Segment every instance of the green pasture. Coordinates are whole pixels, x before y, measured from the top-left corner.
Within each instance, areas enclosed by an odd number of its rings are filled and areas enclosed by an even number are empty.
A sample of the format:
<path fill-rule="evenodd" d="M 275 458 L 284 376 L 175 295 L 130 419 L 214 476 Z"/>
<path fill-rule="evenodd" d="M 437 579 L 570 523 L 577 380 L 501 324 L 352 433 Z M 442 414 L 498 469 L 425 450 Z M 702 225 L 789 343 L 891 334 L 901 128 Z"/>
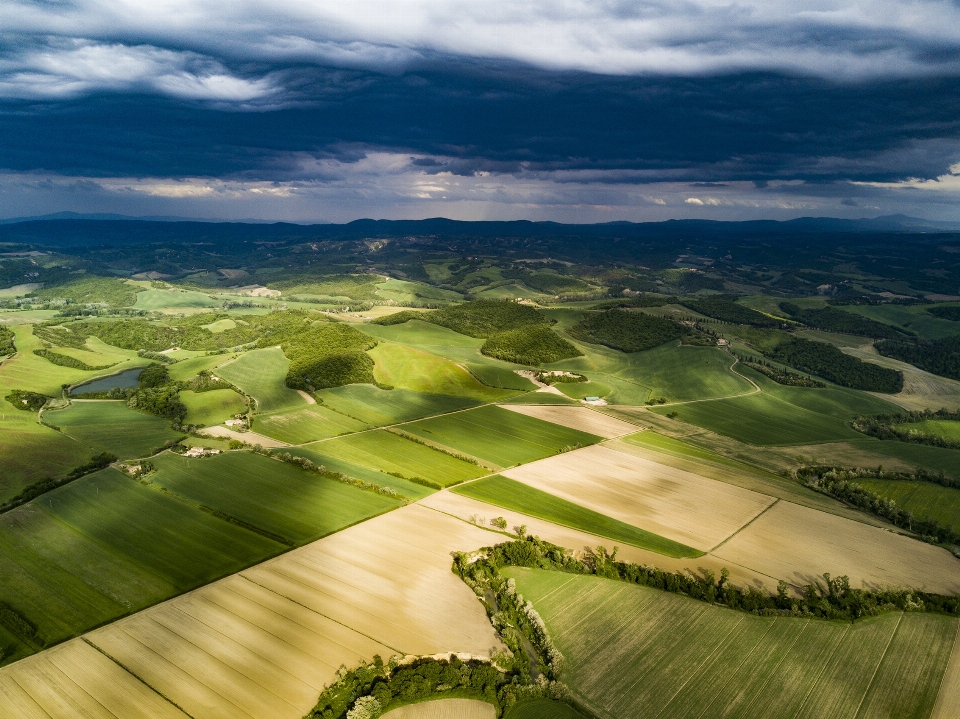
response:
<path fill-rule="evenodd" d="M 925 613 L 890 613 L 849 624 L 802 618 L 766 618 L 711 605 L 675 594 L 597 577 L 509 567 L 503 573 L 517 581 L 517 590 L 533 603 L 566 661 L 565 681 L 577 696 L 602 716 L 644 719 L 692 719 L 709 716 L 749 719 L 762 716 L 813 719 L 824 717 L 922 719 L 931 715 L 957 632 L 957 618 Z"/>
<path fill-rule="evenodd" d="M 911 423 L 900 425 L 903 429 L 917 432 L 921 434 L 935 436 L 954 441 L 960 441 L 960 421 L 944 420 L 928 420 L 921 422 Z"/>
<path fill-rule="evenodd" d="M 144 457 L 152 454 L 168 441 L 178 439 L 184 435 L 173 430 L 168 419 L 129 408 L 125 401 L 113 401 L 99 400 L 81 401 L 75 400 L 65 409 L 44 412 L 44 421 L 60 428 L 63 433 L 94 452 L 108 451 L 123 459 Z"/>
<path fill-rule="evenodd" d="M 200 392 L 185 390 L 180 392 L 180 399 L 187 408 L 187 413 L 183 424 L 206 426 L 219 424 L 239 413 L 245 413 L 247 409 L 247 400 L 232 389 L 219 389 Z"/>
<path fill-rule="evenodd" d="M 283 450 L 293 455 L 305 457 L 333 472 L 339 472 L 349 477 L 371 483 L 392 488 L 399 494 L 409 499 L 417 500 L 434 493 L 435 489 L 365 466 L 333 456 L 322 451 L 326 443 L 320 443 L 298 447 L 293 447 Z"/>
<path fill-rule="evenodd" d="M 297 544 L 310 541 L 399 506 L 399 501 L 305 471 L 295 466 L 248 452 L 229 452 L 203 458 L 187 458 L 167 452 L 153 460 L 157 471 L 149 477 L 151 482 L 201 505 L 215 509 L 255 527 Z"/>
<path fill-rule="evenodd" d="M 576 342 L 577 346 L 586 353 L 584 357 L 565 360 L 548 365 L 548 369 L 561 369 L 582 373 L 594 381 L 611 388 L 606 398 L 610 403 L 625 405 L 643 405 L 648 399 L 666 397 L 672 402 L 735 396 L 752 391 L 753 387 L 745 378 L 730 370 L 734 360 L 729 354 L 714 347 L 689 346 L 671 342 L 649 350 L 629 354 L 598 345 Z"/>
<path fill-rule="evenodd" d="M 433 395 L 398 388 L 387 390 L 372 385 L 359 384 L 320 390 L 316 394 L 323 404 L 335 411 L 372 426 L 389 425 L 476 406 L 479 402 L 467 398 L 444 395 Z"/>
<path fill-rule="evenodd" d="M 0 600 L 8 602 L 38 627 L 39 633 L 48 643 L 66 638 L 256 563 L 285 549 L 284 545 L 133 481 L 110 468 L 72 482 L 0 517 Z"/>
<path fill-rule="evenodd" d="M 536 460 L 555 454 L 565 447 L 586 446 L 602 440 L 596 436 L 493 406 L 479 408 L 403 425 L 404 431 L 493 463 L 502 467 L 507 467 Z"/>
<path fill-rule="evenodd" d="M 857 305 L 845 306 L 840 309 L 878 321 L 895 325 L 917 333 L 922 339 L 939 339 L 960 334 L 960 323 L 936 317 L 928 313 L 925 306 L 917 306 L 885 304 L 877 306 Z"/>
<path fill-rule="evenodd" d="M 513 299 L 520 298 L 538 300 L 543 300 L 553 296 L 528 288 L 523 285 L 515 283 L 502 285 L 477 292 L 475 296 L 481 299 Z"/>
<path fill-rule="evenodd" d="M 370 425 L 346 415 L 334 411 L 318 403 L 299 409 L 255 416 L 252 430 L 275 439 L 293 444 L 299 444 L 333 437 L 343 434 L 369 429 Z"/>
<path fill-rule="evenodd" d="M 286 386 L 285 380 L 290 363 L 279 347 L 247 351 L 237 359 L 217 367 L 217 374 L 238 387 L 257 401 L 257 412 L 268 412 L 288 408 L 299 408 L 307 403 L 296 391 Z"/>
<path fill-rule="evenodd" d="M 396 472 L 407 478 L 422 478 L 443 486 L 448 486 L 486 474 L 488 470 L 405 438 L 386 430 L 375 430 L 318 442 L 301 448 L 306 451 L 328 456 L 385 473 Z M 311 456 L 314 461 L 323 462 Z"/>
<path fill-rule="evenodd" d="M 492 402 L 509 396 L 514 392 L 484 386 L 467 370 L 448 360 L 426 351 L 391 342 L 382 342 L 367 353 L 375 360 L 374 376 L 379 384 L 430 394 L 443 394 L 468 398 L 483 402 Z"/>
<path fill-rule="evenodd" d="M 494 475 L 454 488 L 452 492 L 496 506 L 609 539 L 617 543 L 627 544 L 677 558 L 702 556 L 703 552 L 666 538 L 604 515 L 520 482 L 498 475 Z"/>
<path fill-rule="evenodd" d="M 529 380 L 517 374 L 506 366 L 499 366 L 491 364 L 483 364 L 475 362 L 465 364 L 468 371 L 479 381 L 486 386 L 495 388 L 522 391 L 536 390 L 536 385 Z"/>
<path fill-rule="evenodd" d="M 71 437 L 37 423 L 37 413 L 15 410 L 0 396 L 0 491 L 0 503 L 7 501 L 18 494 L 25 486 L 45 478 L 64 474 L 88 461 L 94 452 Z"/>
<path fill-rule="evenodd" d="M 411 320 L 401 324 L 384 326 L 372 324 L 366 324 L 358 326 L 361 331 L 380 340 L 397 343 L 429 352 L 435 355 L 449 359 L 455 362 L 482 362 L 486 359 L 478 352 L 485 340 L 466 336 L 447 328 L 420 320 Z"/>
<path fill-rule="evenodd" d="M 881 441 L 870 438 L 864 438 L 854 444 L 881 454 L 893 457 L 916 467 L 920 467 L 937 472 L 942 472 L 948 476 L 960 479 L 960 450 L 939 447 L 894 440 L 885 440 Z"/>
<path fill-rule="evenodd" d="M 587 382 L 571 383 L 558 383 L 553 386 L 568 397 L 575 399 L 581 399 L 592 396 L 601 397 L 605 397 L 611 394 L 612 388 L 607 385 L 600 382 L 591 380 Z"/>
<path fill-rule="evenodd" d="M 220 365 L 230 361 L 232 356 L 230 355 L 205 355 L 205 353 L 198 353 L 190 352 L 195 356 L 180 360 L 173 364 L 167 366 L 168 372 L 172 380 L 181 381 L 186 381 L 193 378 L 201 371 L 211 371 Z"/>
<path fill-rule="evenodd" d="M 430 300 L 461 301 L 463 296 L 459 293 L 423 284 L 392 278 L 376 285 L 376 294 L 383 299 L 392 299 L 398 302 L 411 302 L 423 299 Z"/>
<path fill-rule="evenodd" d="M 917 518 L 926 518 L 935 520 L 946 526 L 951 526 L 960 530 L 960 490 L 925 482 L 916 482 L 896 480 L 858 479 L 856 483 L 873 492 L 894 501 L 897 506 L 912 513 Z"/>
<path fill-rule="evenodd" d="M 19 325 L 11 328 L 16 336 L 17 354 L 0 365 L 0 397 L 4 397 L 12 389 L 28 390 L 56 397 L 60 396 L 62 385 L 77 384 L 96 377 L 117 372 L 122 370 L 149 364 L 149 360 L 135 357 L 135 353 L 128 353 L 132 358 L 114 365 L 109 370 L 87 371 L 60 366 L 34 354 L 32 350 L 43 348 L 40 340 L 32 334 L 31 328 L 27 325 Z M 123 356 L 125 351 L 110 347 L 112 353 L 103 360 L 97 360 L 97 364 L 107 364 L 116 361 L 117 356 Z M 66 348 L 53 348 L 58 352 L 64 353 Z"/>
<path fill-rule="evenodd" d="M 157 311 L 183 309 L 208 308 L 218 307 L 221 303 L 204 293 L 195 291 L 178 289 L 149 289 L 138 292 L 134 309 Z"/>

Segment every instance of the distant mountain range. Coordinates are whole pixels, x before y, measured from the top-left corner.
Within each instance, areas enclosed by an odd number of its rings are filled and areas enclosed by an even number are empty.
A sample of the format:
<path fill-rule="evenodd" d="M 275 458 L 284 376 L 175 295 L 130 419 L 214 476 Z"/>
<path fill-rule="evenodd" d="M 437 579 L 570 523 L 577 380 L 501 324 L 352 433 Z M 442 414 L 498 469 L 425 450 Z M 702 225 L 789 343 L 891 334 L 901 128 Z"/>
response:
<path fill-rule="evenodd" d="M 464 221 L 435 218 L 420 220 L 383 220 L 361 219 L 337 225 L 330 223 L 277 222 L 253 218 L 236 220 L 171 216 L 134 216 L 112 213 L 78 213 L 65 211 L 50 214 L 0 219 L 0 225 L 55 221 L 115 221 L 138 222 L 247 224 L 330 228 L 331 225 L 344 228 L 366 226 L 388 232 L 430 232 L 433 228 L 460 233 L 475 228 L 494 229 L 502 233 L 510 228 L 516 231 L 522 226 L 535 226 L 554 232 L 561 228 L 603 228 L 610 230 L 619 227 L 624 228 L 682 226 L 693 228 L 741 227 L 746 230 L 836 232 L 883 231 L 890 232 L 960 231 L 960 222 L 936 221 L 899 214 L 880 216 L 875 218 L 847 219 L 824 217 L 804 217 L 786 221 L 766 220 L 730 221 L 686 219 L 651 222 L 618 221 L 592 224 L 567 224 L 551 222 L 515 221 Z"/>

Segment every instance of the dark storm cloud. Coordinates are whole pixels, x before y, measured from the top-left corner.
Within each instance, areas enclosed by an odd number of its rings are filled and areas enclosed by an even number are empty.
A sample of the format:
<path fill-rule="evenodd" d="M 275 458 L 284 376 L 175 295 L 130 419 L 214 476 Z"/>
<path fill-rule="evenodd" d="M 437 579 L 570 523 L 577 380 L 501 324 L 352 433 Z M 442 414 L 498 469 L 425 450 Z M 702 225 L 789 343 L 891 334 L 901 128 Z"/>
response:
<path fill-rule="evenodd" d="M 41 170 L 72 175 L 205 176 L 287 180 L 309 177 L 314 158 L 359 161 L 369 148 L 386 148 L 427 157 L 414 161 L 422 171 L 459 174 L 596 170 L 598 182 L 646 182 L 672 180 L 712 182 L 783 179 L 889 181 L 907 176 L 932 177 L 960 158 L 960 79 L 948 78 L 874 81 L 840 85 L 819 79 L 766 74 L 744 74 L 705 78 L 625 77 L 543 71 L 512 65 L 450 59 L 443 66 L 395 74 L 299 66 L 281 70 L 304 100 L 295 105 L 266 111 L 240 111 L 148 94 L 100 94 L 59 102 L 10 102 L 0 105 L 0 133 L 17 141 L 0 144 L 0 167 L 15 171 Z"/>

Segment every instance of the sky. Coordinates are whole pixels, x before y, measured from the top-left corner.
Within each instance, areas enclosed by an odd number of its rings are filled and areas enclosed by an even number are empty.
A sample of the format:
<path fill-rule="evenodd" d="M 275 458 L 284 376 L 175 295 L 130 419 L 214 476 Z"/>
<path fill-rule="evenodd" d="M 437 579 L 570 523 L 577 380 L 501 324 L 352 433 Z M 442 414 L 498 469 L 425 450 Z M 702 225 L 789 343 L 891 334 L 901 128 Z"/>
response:
<path fill-rule="evenodd" d="M 803 216 L 866 217 L 899 213 L 935 220 L 960 220 L 960 0 L 779 0 L 524 0 L 378 0 L 230 0 L 0 0 L 0 219 L 64 211 L 232 219 L 344 222 L 359 218 L 531 219 L 566 222 L 653 221 L 675 218 L 786 219 Z"/>

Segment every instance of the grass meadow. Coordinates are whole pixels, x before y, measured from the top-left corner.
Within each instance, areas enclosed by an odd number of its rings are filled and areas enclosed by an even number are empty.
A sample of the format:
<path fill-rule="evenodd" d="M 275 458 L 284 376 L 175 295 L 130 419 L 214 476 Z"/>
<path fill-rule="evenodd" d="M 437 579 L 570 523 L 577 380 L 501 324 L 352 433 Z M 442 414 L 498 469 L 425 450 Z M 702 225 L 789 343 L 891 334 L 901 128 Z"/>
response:
<path fill-rule="evenodd" d="M 702 556 L 703 552 L 599 513 L 525 484 L 496 474 L 452 489 L 454 493 L 494 505 L 612 540 L 676 558 Z"/>
<path fill-rule="evenodd" d="M 44 412 L 44 420 L 60 428 L 63 433 L 89 448 L 93 452 L 108 451 L 123 459 L 139 458 L 151 455 L 168 441 L 178 439 L 184 435 L 173 430 L 168 419 L 129 408 L 125 401 L 106 401 L 102 400 L 84 401 L 74 400 L 66 409 Z"/>
<path fill-rule="evenodd" d="M 438 395 L 426 394 L 404 389 L 384 390 L 373 385 L 357 384 L 320 390 L 315 394 L 327 407 L 346 416 L 354 418 L 371 426 L 381 426 L 399 423 L 477 406 L 479 402 L 471 399 L 446 395 Z"/>
<path fill-rule="evenodd" d="M 280 348 L 267 348 L 244 353 L 237 359 L 220 366 L 217 370 L 217 374 L 235 385 L 256 400 L 258 412 L 267 412 L 289 408 L 302 407 L 306 402 L 296 391 L 287 387 L 285 383 L 289 362 Z"/>
<path fill-rule="evenodd" d="M 901 425 L 903 429 L 914 431 L 926 435 L 937 436 L 949 440 L 960 441 L 960 421 L 944 420 L 927 420 L 927 421 L 912 423 Z"/>
<path fill-rule="evenodd" d="M 143 310 L 154 310 L 159 311 L 181 309 L 211 308 L 218 307 L 222 304 L 205 293 L 194 291 L 178 289 L 165 290 L 157 289 L 149 289 L 138 292 L 134 309 Z"/>
<path fill-rule="evenodd" d="M 885 440 L 881 441 L 872 439 L 860 439 L 855 444 L 860 447 L 900 460 L 914 467 L 922 467 L 937 472 L 942 472 L 948 476 L 960 479 L 960 450 L 939 447 L 894 440 Z"/>
<path fill-rule="evenodd" d="M 375 360 L 374 376 L 379 384 L 423 393 L 447 395 L 469 398 L 482 402 L 491 402 L 510 396 L 514 391 L 493 388 L 482 384 L 467 370 L 451 361 L 426 351 L 391 342 L 382 342 L 368 353 Z"/>
<path fill-rule="evenodd" d="M 381 470 L 358 464 L 323 452 L 324 443 L 299 447 L 292 447 L 287 450 L 293 455 L 305 457 L 331 471 L 340 472 L 349 477 L 391 488 L 407 499 L 417 500 L 428 496 L 436 491 L 434 488 L 415 483 L 386 473 Z"/>
<path fill-rule="evenodd" d="M 556 454 L 564 447 L 585 446 L 601 441 L 599 437 L 492 406 L 415 422 L 404 426 L 403 430 L 505 468 Z"/>
<path fill-rule="evenodd" d="M 184 424 L 207 426 L 219 424 L 239 413 L 245 413 L 247 409 L 247 400 L 232 389 L 218 389 L 201 392 L 186 390 L 180 392 L 180 399 L 188 410 L 184 420 Z"/>
<path fill-rule="evenodd" d="M 466 462 L 427 446 L 414 442 L 387 430 L 375 430 L 306 445 L 303 449 L 349 462 L 386 473 L 395 472 L 406 478 L 419 478 L 428 480 L 441 486 L 447 486 L 478 477 L 489 472 L 485 468 Z"/>
<path fill-rule="evenodd" d="M 934 519 L 942 524 L 960 529 L 960 490 L 925 482 L 917 482 L 890 480 L 860 479 L 856 482 L 869 490 L 896 502 L 897 506 L 910 512 L 916 517 Z"/>
<path fill-rule="evenodd" d="M 503 574 L 516 578 L 517 588 L 542 616 L 552 637 L 567 659 L 566 683 L 601 717 L 683 719 L 710 716 L 750 719 L 763 715 L 811 719 L 822 717 L 883 717 L 911 719 L 930 716 L 957 632 L 957 618 L 933 614 L 890 613 L 851 624 L 799 618 L 765 618 L 709 605 L 678 595 L 607 579 L 509 567 Z"/>
<path fill-rule="evenodd" d="M 370 492 L 364 492 L 353 487 L 250 452 L 229 452 L 217 456 L 202 458 L 187 458 L 167 452 L 153 460 L 157 470 L 150 478 L 151 482 L 191 501 L 224 513 L 245 523 L 297 544 L 313 540 L 354 523 L 399 506 L 396 500 Z"/>
<path fill-rule="evenodd" d="M 536 385 L 507 367 L 473 362 L 465 365 L 469 372 L 479 381 L 486 386 L 495 388 L 522 391 L 536 390 Z"/>
<path fill-rule="evenodd" d="M 369 429 L 370 425 L 352 417 L 336 412 L 318 403 L 299 409 L 255 416 L 252 429 L 256 432 L 292 444 L 300 444 L 333 437 L 343 434 Z"/>
<path fill-rule="evenodd" d="M 0 414 L 0 491 L 0 502 L 4 502 L 15 496 L 27 485 L 50 476 L 63 474 L 89 460 L 93 452 L 72 438 L 36 422 L 36 414 L 11 409 L 9 403 L 0 398 L 4 410 Z"/>
<path fill-rule="evenodd" d="M 564 702 L 546 699 L 542 699 L 515 705 L 504 714 L 505 719 L 583 719 L 583 715 Z"/>

